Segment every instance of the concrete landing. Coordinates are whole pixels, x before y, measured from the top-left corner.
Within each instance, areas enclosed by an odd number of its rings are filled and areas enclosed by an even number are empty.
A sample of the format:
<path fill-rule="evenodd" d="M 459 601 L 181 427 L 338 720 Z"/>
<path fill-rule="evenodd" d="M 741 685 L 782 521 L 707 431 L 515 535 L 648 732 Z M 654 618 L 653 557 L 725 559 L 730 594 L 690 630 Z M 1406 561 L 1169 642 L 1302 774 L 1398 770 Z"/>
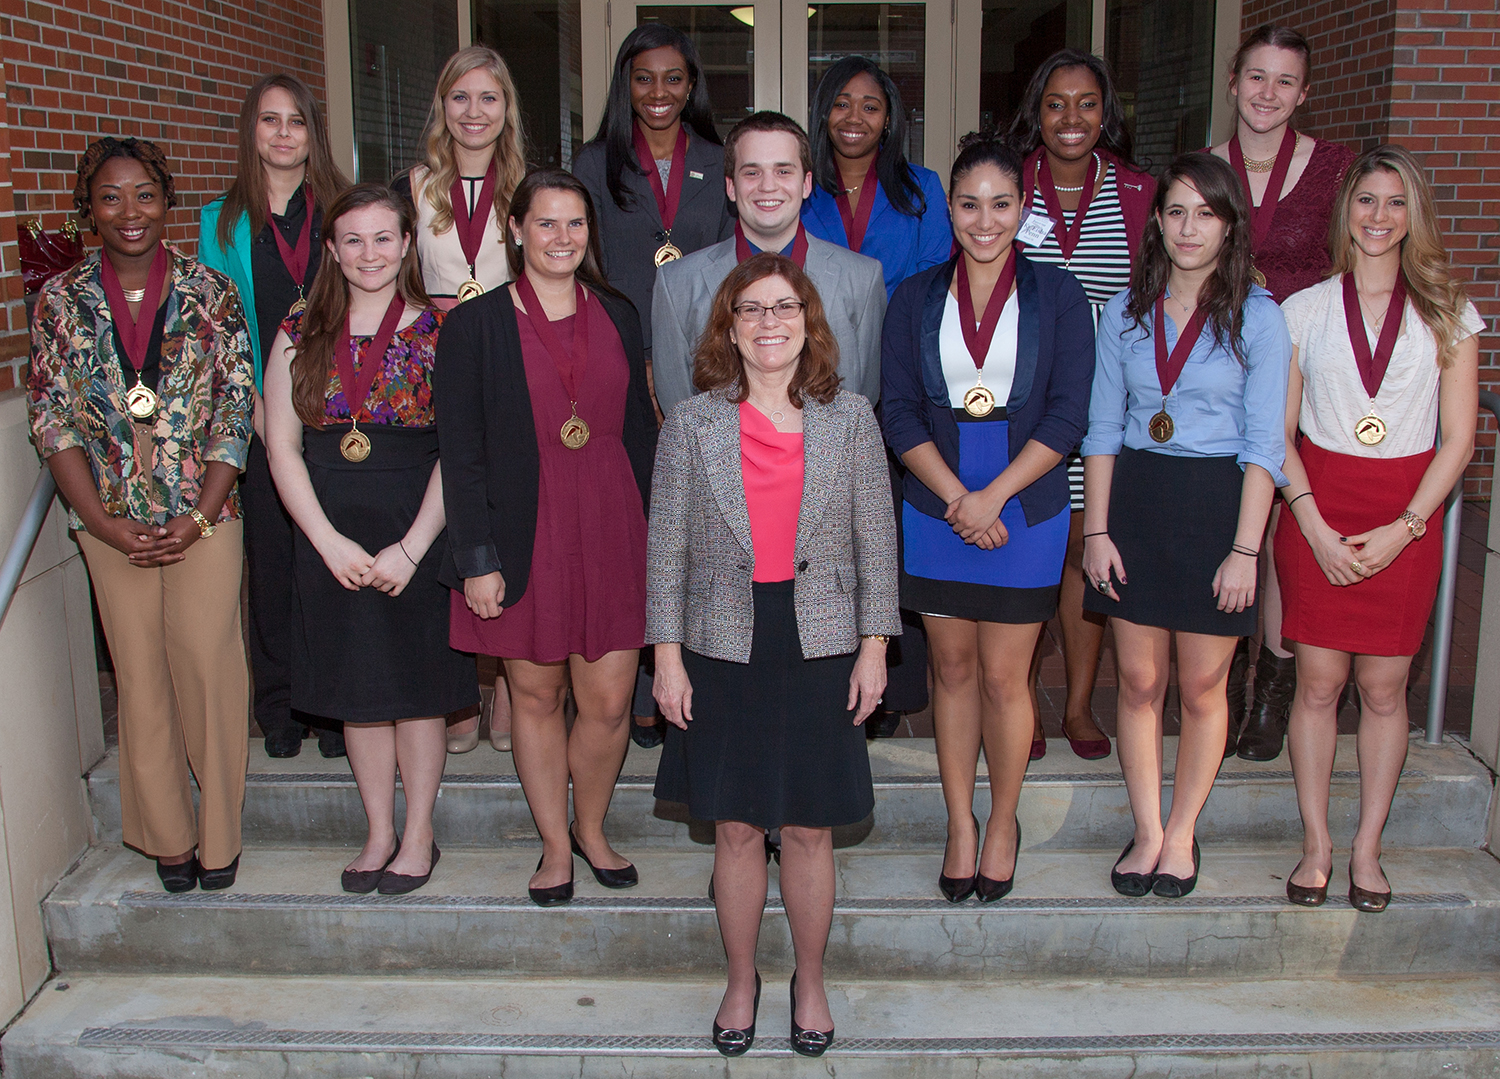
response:
<path fill-rule="evenodd" d="M 635 1076 L 639 1077 L 833 1075 L 932 1079 L 954 1077 L 1239 1076 L 1333 1079 L 1434 1076 L 1494 1079 L 1500 1042 L 1500 978 L 1496 976 L 1239 982 L 1052 980 L 1001 983 L 831 980 L 828 988 L 837 1031 L 834 1049 L 821 1062 L 792 1057 L 786 1039 L 789 1015 L 785 977 L 768 977 L 753 1049 L 743 1058 L 727 1062 L 713 1051 L 706 1034 L 723 986 L 717 975 L 691 979 L 528 979 L 101 977 L 55 979 L 0 1043 L 6 1079 L 326 1076 L 429 1077 Z"/>
<path fill-rule="evenodd" d="M 266 758 L 258 741 L 253 741 L 244 818 L 244 840 L 250 846 L 359 845 L 364 839 L 364 813 L 346 760 L 325 760 L 309 745 L 297 759 Z M 1019 809 L 1026 845 L 1049 850 L 1102 850 L 1130 829 L 1131 817 L 1117 757 L 1083 762 L 1057 739 L 1046 757 L 1030 765 Z M 1456 742 L 1428 748 L 1415 737 L 1384 839 L 1394 847 L 1477 847 L 1483 842 L 1493 781 L 1488 772 Z M 837 832 L 838 844 L 885 848 L 937 848 L 945 840 L 946 818 L 932 739 L 894 739 L 870 744 L 877 805 L 870 821 Z M 535 830 L 510 758 L 483 745 L 469 754 L 450 756 L 435 819 L 444 849 L 533 844 Z M 1285 755 L 1273 763 L 1226 761 L 1198 825 L 1203 843 L 1300 842 L 1301 830 L 1289 762 Z M 712 843 L 711 825 L 688 821 L 684 806 L 657 801 L 651 793 L 659 751 L 631 746 L 607 824 L 611 835 L 629 846 L 677 847 Z M 1359 811 L 1355 737 L 1339 738 L 1330 815 L 1336 843 L 1353 835 Z M 121 842 L 117 750 L 88 776 L 97 837 L 102 842 Z M 982 819 L 989 806 L 983 761 L 976 803 Z M 1169 774 L 1175 760 L 1176 738 L 1165 739 L 1164 757 Z"/>

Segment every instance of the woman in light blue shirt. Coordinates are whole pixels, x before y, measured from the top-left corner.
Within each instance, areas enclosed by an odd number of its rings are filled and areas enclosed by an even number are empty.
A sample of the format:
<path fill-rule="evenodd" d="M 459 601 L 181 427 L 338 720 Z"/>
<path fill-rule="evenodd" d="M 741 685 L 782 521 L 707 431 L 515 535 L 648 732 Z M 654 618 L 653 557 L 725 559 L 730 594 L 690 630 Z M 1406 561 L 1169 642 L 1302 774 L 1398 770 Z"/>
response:
<path fill-rule="evenodd" d="M 1284 318 L 1268 292 L 1252 283 L 1248 203 L 1231 167 L 1208 154 L 1178 156 L 1160 180 L 1129 290 L 1111 299 L 1100 318 L 1085 457 L 1085 608 L 1113 618 L 1119 681 L 1117 737 L 1136 833 L 1113 869 L 1112 884 L 1124 896 L 1184 897 L 1196 886 L 1200 857 L 1193 831 L 1220 765 L 1228 721 L 1226 681 L 1237 638 L 1254 632 L 1257 558 L 1275 487 L 1283 485 L 1284 419 L 1291 346 Z M 1164 828 L 1161 821 L 1162 717 L 1174 634 L 1181 705 L 1181 726 L 1171 813 Z"/>

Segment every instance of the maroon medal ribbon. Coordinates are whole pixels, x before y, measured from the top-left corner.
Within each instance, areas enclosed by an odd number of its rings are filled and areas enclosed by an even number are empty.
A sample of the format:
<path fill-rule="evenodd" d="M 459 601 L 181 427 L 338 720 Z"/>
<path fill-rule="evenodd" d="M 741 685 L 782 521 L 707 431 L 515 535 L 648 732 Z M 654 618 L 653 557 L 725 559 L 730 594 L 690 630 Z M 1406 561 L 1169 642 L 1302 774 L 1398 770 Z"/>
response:
<path fill-rule="evenodd" d="M 963 336 L 977 370 L 982 371 L 998 323 L 1016 278 L 1016 254 L 1013 247 L 1008 254 L 998 280 L 986 304 L 982 320 L 977 326 L 967 267 L 967 255 L 960 255 L 957 271 L 957 299 Z"/>
<path fill-rule="evenodd" d="M 104 291 L 115 327 L 124 346 L 128 360 L 135 371 L 139 383 L 154 326 L 156 312 L 160 304 L 161 290 L 169 269 L 170 260 L 165 246 L 159 243 L 148 272 L 147 286 L 136 318 L 131 317 L 118 274 L 108 254 L 101 255 L 101 274 Z"/>
<path fill-rule="evenodd" d="M 1197 307 L 1172 350 L 1168 352 L 1165 327 L 1166 319 L 1163 294 L 1156 299 L 1154 320 L 1155 357 L 1160 388 L 1164 399 L 1169 395 L 1183 368 L 1207 321 L 1208 311 L 1201 305 Z"/>
<path fill-rule="evenodd" d="M 578 384 L 586 367 L 588 355 L 588 334 L 587 293 L 582 284 L 575 279 L 575 317 L 571 363 L 559 336 L 548 317 L 527 275 L 524 271 L 515 282 L 532 326 L 557 368 L 570 402 L 576 406 Z"/>
<path fill-rule="evenodd" d="M 1343 302 L 1347 330 L 1363 385 L 1372 402 L 1377 395 L 1390 362 L 1398 334 L 1407 294 L 1404 274 L 1398 274 L 1376 346 L 1372 353 L 1360 305 L 1353 272 L 1343 274 L 1342 284 Z"/>
<path fill-rule="evenodd" d="M 1092 154 L 1084 186 L 1072 224 L 1064 229 L 1064 215 L 1051 173 L 1050 165 L 1047 153 L 1043 152 L 1038 160 L 1037 188 L 1041 193 L 1048 213 L 1055 223 L 1055 235 L 1065 261 L 1070 259 L 1080 239 L 1082 225 L 1095 191 L 1099 168 L 1099 158 Z"/>
<path fill-rule="evenodd" d="M 281 259 L 296 285 L 301 296 L 307 283 L 306 279 L 310 258 L 312 225 L 315 205 L 314 193 L 310 187 L 304 187 L 305 205 L 305 218 L 294 249 L 287 241 L 273 219 L 271 223 L 272 230 Z M 268 206 L 268 211 L 274 219 L 274 212 Z"/>
<path fill-rule="evenodd" d="M 859 253 L 861 249 L 875 200 L 875 192 L 878 182 L 875 178 L 879 153 L 877 148 L 859 188 L 860 196 L 856 207 L 851 207 L 848 192 L 844 190 L 840 179 L 840 190 L 836 197 L 836 202 L 842 221 L 850 250 Z"/>
<path fill-rule="evenodd" d="M 799 220 L 790 258 L 804 271 L 808 249 L 808 242 L 806 230 Z M 737 220 L 735 224 L 736 256 L 738 262 L 743 262 L 755 253 L 752 248 L 741 227 L 741 223 Z"/>
<path fill-rule="evenodd" d="M 491 216 L 495 188 L 498 181 L 498 165 L 493 159 L 487 169 L 475 205 L 475 213 L 471 216 L 467 203 L 464 179 L 456 176 L 449 192 L 455 226 L 465 260 L 469 267 L 472 279 L 480 251 L 486 226 Z"/>
<path fill-rule="evenodd" d="M 1260 205 L 1256 207 L 1250 197 L 1250 184 L 1237 132 L 1231 138 L 1228 144 L 1229 159 L 1245 188 L 1247 197 L 1252 203 L 1251 214 L 1252 254 L 1260 248 L 1270 231 L 1283 188 L 1296 148 L 1296 132 L 1288 125 L 1284 134 Z"/>
<path fill-rule="evenodd" d="M 354 354 L 356 350 L 350 330 L 347 316 L 342 330 L 335 344 L 334 352 L 340 387 L 350 411 L 351 421 L 357 423 L 359 413 L 364 406 L 405 309 L 405 300 L 398 290 L 390 303 L 377 332 L 367 348 L 359 348 L 360 364 L 357 374 L 354 368 Z"/>
<path fill-rule="evenodd" d="M 671 231 L 679 205 L 684 180 L 686 152 L 688 139 L 685 127 L 680 126 L 671 160 L 668 185 L 664 188 L 653 156 L 639 125 L 635 124 L 633 128 L 633 141 L 639 165 L 646 174 L 653 191 L 663 228 L 667 233 Z"/>

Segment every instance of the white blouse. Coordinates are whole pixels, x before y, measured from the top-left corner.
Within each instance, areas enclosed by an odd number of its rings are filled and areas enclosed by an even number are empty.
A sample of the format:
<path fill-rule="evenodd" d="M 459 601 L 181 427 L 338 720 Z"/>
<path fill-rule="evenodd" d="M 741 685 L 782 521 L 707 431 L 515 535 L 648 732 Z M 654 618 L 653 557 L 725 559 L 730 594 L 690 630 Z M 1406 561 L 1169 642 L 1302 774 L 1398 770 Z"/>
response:
<path fill-rule="evenodd" d="M 949 392 L 951 408 L 962 408 L 964 395 L 976 384 L 977 371 L 963 335 L 962 320 L 957 300 L 950 291 L 946 297 L 939 338 L 940 352 L 944 376 Z M 997 408 L 1005 407 L 1015 373 L 1019 316 L 1018 292 L 1012 292 L 1004 306 L 989 347 L 982 373 L 983 384 L 995 394 Z"/>
<path fill-rule="evenodd" d="M 1298 423 L 1304 435 L 1322 449 L 1340 454 L 1387 459 L 1417 455 L 1433 448 L 1437 431 L 1440 373 L 1435 339 L 1409 299 L 1404 308 L 1403 322 L 1386 372 L 1374 402 L 1364 388 L 1347 330 L 1340 277 L 1335 276 L 1290 296 L 1282 305 L 1304 382 Z M 1387 423 L 1387 435 L 1379 444 L 1366 447 L 1353 434 L 1358 421 L 1372 411 Z M 1471 301 L 1463 314 L 1461 340 L 1485 330 L 1484 323 Z M 1372 353 L 1379 338 L 1362 316 Z"/>
<path fill-rule="evenodd" d="M 462 283 L 469 278 L 469 265 L 464 256 L 456 226 L 451 226 L 440 234 L 433 231 L 433 220 L 437 212 L 424 197 L 424 187 L 429 174 L 424 165 L 411 169 L 412 196 L 418 213 L 417 246 L 424 284 L 431 297 L 453 297 Z M 511 275 L 505 249 L 503 228 L 490 207 L 488 211 L 483 238 L 475 268 L 478 281 L 488 292 L 510 281 Z"/>

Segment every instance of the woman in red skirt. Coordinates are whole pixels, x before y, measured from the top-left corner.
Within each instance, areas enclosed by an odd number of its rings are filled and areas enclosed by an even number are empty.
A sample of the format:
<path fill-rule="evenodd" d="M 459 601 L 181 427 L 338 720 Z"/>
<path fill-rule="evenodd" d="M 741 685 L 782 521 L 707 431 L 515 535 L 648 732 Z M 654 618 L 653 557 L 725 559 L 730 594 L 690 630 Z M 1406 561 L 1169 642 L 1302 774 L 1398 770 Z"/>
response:
<path fill-rule="evenodd" d="M 1297 684 L 1288 734 L 1304 834 L 1303 858 L 1288 878 L 1287 895 L 1295 903 L 1317 907 L 1326 897 L 1334 856 L 1327 818 L 1339 699 L 1352 659 L 1361 702 L 1359 741 L 1362 809 L 1349 864 L 1349 901 L 1360 912 L 1384 911 L 1392 892 L 1380 866 L 1381 836 L 1408 749 L 1408 720 L 1405 698 L 1409 666 L 1421 643 L 1437 587 L 1442 553 L 1441 506 L 1471 458 L 1476 422 L 1479 315 L 1451 274 L 1429 187 L 1418 163 L 1401 147 L 1381 145 L 1354 161 L 1340 186 L 1330 237 L 1332 276 L 1288 299 L 1282 307 L 1295 345 L 1288 397 L 1285 499 L 1292 516 L 1282 515 L 1274 543 L 1285 608 L 1283 635 L 1295 644 Z"/>

